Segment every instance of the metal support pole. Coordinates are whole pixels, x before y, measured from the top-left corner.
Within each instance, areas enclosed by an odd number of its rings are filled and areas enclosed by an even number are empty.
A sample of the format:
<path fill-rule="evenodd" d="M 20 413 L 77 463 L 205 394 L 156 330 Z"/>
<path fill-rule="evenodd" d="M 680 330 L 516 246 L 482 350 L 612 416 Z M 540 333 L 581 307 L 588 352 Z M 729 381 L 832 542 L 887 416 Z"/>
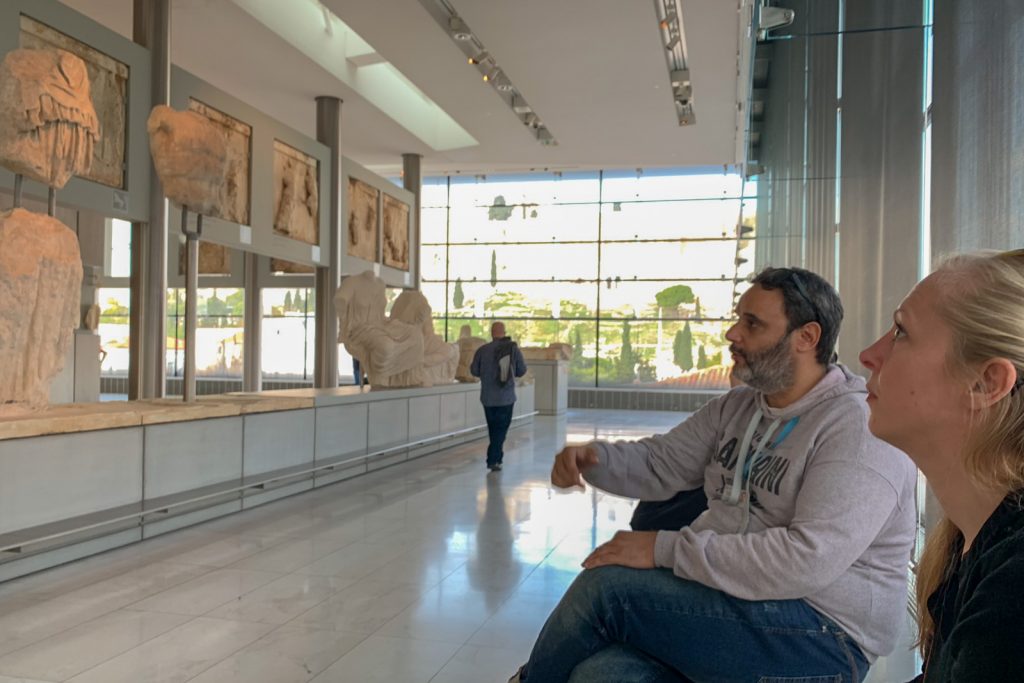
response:
<path fill-rule="evenodd" d="M 422 177 L 421 163 L 422 155 L 410 153 L 402 154 L 403 162 L 403 187 L 414 194 L 414 203 L 410 223 L 410 252 L 412 257 L 413 277 L 413 287 L 418 290 L 421 282 L 421 248 L 420 225 L 421 211 Z"/>
<path fill-rule="evenodd" d="M 132 264 L 130 317 L 129 398 L 159 398 L 166 394 L 166 326 L 168 206 L 158 174 L 150 167 L 150 201 L 148 223 L 133 223 L 132 238 Z M 147 48 L 151 56 L 151 106 L 170 103 L 171 0 L 133 0 L 133 37 L 135 42 Z"/>
<path fill-rule="evenodd" d="M 15 174 L 14 193 L 14 209 L 21 208 L 22 204 L 23 182 L 23 174 Z"/>
<path fill-rule="evenodd" d="M 56 189 L 52 186 L 48 188 L 48 206 L 47 210 L 48 212 L 48 216 L 52 217 L 55 216 L 56 206 Z"/>
<path fill-rule="evenodd" d="M 188 209 L 182 206 L 182 231 L 186 238 L 186 265 L 185 326 L 185 354 L 183 388 L 183 401 L 188 402 L 196 401 L 196 343 L 199 254 L 199 238 L 202 232 L 203 218 L 202 214 L 197 214 L 197 229 L 193 232 L 188 229 Z"/>
<path fill-rule="evenodd" d="M 244 317 L 243 378 L 243 390 L 249 392 L 258 392 L 262 390 L 261 356 L 262 352 L 261 337 L 262 318 L 261 295 L 257 270 L 259 259 L 258 254 L 246 252 L 245 256 L 244 269 Z"/>
<path fill-rule="evenodd" d="M 321 246 L 329 255 L 328 267 L 316 268 L 315 311 L 315 351 L 314 386 L 318 388 L 336 387 L 338 383 L 338 323 L 333 304 L 333 297 L 341 282 L 341 250 L 342 240 L 341 217 L 340 137 L 342 100 L 336 97 L 322 96 L 316 98 L 317 110 L 317 139 L 330 149 L 330 188 L 321 188 L 321 197 L 327 195 L 329 211 L 329 243 Z"/>

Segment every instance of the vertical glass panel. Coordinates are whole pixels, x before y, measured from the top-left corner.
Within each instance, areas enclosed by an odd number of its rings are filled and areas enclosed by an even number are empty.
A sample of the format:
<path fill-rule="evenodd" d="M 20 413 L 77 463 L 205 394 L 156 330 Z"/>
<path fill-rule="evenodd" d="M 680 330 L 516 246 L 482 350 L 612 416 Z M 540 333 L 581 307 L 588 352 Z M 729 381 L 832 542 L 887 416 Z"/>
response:
<path fill-rule="evenodd" d="M 606 240 L 671 239 L 720 238 L 734 236 L 741 211 L 741 201 L 737 199 L 714 199 L 659 202 L 616 202 L 603 204 L 601 210 L 601 239 Z"/>
<path fill-rule="evenodd" d="M 130 290 L 126 288 L 99 288 L 98 293 L 100 312 L 98 331 L 103 358 L 101 365 L 101 374 L 105 376 L 127 376 L 129 365 L 129 336 Z"/>
<path fill-rule="evenodd" d="M 448 179 L 444 176 L 439 177 L 426 177 L 422 179 L 421 198 L 421 206 L 424 208 L 447 207 L 448 203 Z"/>
<path fill-rule="evenodd" d="M 598 381 L 600 386 L 640 386 L 669 389 L 727 389 L 730 361 L 724 336 L 727 325 L 723 323 L 675 320 L 671 321 L 623 321 L 601 321 L 598 336 Z"/>
<path fill-rule="evenodd" d="M 131 271 L 131 223 L 113 218 L 110 222 L 110 253 L 109 270 L 106 274 L 112 277 L 130 277 Z"/>
<path fill-rule="evenodd" d="M 601 275 L 604 280 L 618 278 L 623 281 L 642 278 L 651 279 L 692 279 L 744 277 L 752 271 L 752 262 L 737 264 L 737 245 L 735 240 L 684 242 L 666 242 L 604 243 L 601 247 Z"/>
<path fill-rule="evenodd" d="M 423 245 L 421 248 L 421 259 L 422 279 L 427 280 L 444 280 L 447 274 L 447 246 L 443 245 Z"/>
<path fill-rule="evenodd" d="M 488 207 L 505 204 L 530 204 L 547 205 L 561 203 L 598 202 L 600 187 L 596 173 L 539 174 L 521 175 L 495 175 L 471 178 L 452 178 L 450 201 L 451 207 Z"/>
<path fill-rule="evenodd" d="M 679 170 L 656 170 L 644 169 L 638 177 L 637 172 L 605 172 L 602 189 L 602 202 L 640 200 L 709 199 L 741 196 L 742 186 L 741 176 L 735 173 L 709 172 L 684 173 Z"/>
<path fill-rule="evenodd" d="M 732 317 L 735 298 L 733 293 L 741 293 L 748 286 L 746 282 L 735 284 L 732 280 L 714 281 L 692 281 L 663 280 L 659 281 L 628 281 L 613 283 L 611 287 L 601 284 L 601 318 L 644 318 L 673 320 L 682 319 L 727 319 Z"/>
<path fill-rule="evenodd" d="M 485 207 L 453 207 L 451 211 L 450 230 L 450 240 L 454 243 L 564 242 L 575 241 L 595 241 L 598 236 L 599 204 L 548 205 L 524 204 L 520 203 Z"/>
<path fill-rule="evenodd" d="M 448 219 L 448 212 L 447 208 L 428 208 L 424 207 L 421 211 L 421 240 L 423 244 L 442 244 L 447 241 Z"/>
<path fill-rule="evenodd" d="M 166 362 L 166 373 L 168 377 L 183 377 L 184 361 L 184 329 L 185 307 L 185 293 L 183 289 L 172 288 L 167 290 L 165 330 L 166 336 L 165 352 Z"/>
<path fill-rule="evenodd" d="M 423 293 L 431 307 L 433 317 L 437 318 L 439 317 L 443 318 L 446 314 L 446 296 L 452 287 L 442 280 L 438 282 L 423 281 L 419 290 Z M 447 301 L 447 307 L 451 307 L 451 302 Z"/>
<path fill-rule="evenodd" d="M 457 280 L 449 286 L 449 315 L 458 318 L 552 318 L 571 319 L 592 318 L 596 316 L 596 298 L 597 288 L 593 282 L 534 282 L 514 283 L 498 282 L 495 287 L 485 282 L 464 282 Z M 443 306 L 435 309 L 435 313 L 444 310 Z M 427 294 L 429 300 L 433 295 Z"/>
<path fill-rule="evenodd" d="M 449 250 L 449 278 L 460 277 L 465 281 L 481 281 L 493 283 L 504 280 L 554 280 L 595 279 L 597 274 L 597 243 L 569 244 L 547 244 L 467 245 L 452 245 Z"/>
<path fill-rule="evenodd" d="M 262 373 L 265 379 L 299 380 L 311 378 L 315 351 L 313 339 L 315 307 L 314 290 L 306 288 L 264 288 L 262 292 L 262 318 L 261 351 Z M 345 370 L 339 357 L 339 371 Z"/>

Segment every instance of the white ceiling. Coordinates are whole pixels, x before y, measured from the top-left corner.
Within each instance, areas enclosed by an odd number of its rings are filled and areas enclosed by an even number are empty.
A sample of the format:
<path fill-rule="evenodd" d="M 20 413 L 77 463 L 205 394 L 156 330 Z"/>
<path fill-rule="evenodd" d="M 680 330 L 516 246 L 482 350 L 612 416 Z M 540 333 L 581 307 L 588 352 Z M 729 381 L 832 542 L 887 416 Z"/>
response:
<path fill-rule="evenodd" d="M 181 67 L 310 136 L 315 137 L 315 96 L 332 95 L 343 98 L 343 154 L 384 174 L 401 168 L 401 153 L 422 153 L 425 173 L 437 173 L 713 165 L 736 163 L 737 54 L 740 31 L 737 0 L 681 0 L 697 124 L 683 128 L 678 125 L 652 0 L 450 0 L 452 4 L 546 124 L 559 143 L 555 148 L 539 145 L 476 70 L 418 0 L 321 0 L 481 143 L 477 146 L 437 153 L 229 0 L 172 0 L 172 61 Z M 67 5 L 128 37 L 131 33 L 132 0 L 62 0 Z"/>

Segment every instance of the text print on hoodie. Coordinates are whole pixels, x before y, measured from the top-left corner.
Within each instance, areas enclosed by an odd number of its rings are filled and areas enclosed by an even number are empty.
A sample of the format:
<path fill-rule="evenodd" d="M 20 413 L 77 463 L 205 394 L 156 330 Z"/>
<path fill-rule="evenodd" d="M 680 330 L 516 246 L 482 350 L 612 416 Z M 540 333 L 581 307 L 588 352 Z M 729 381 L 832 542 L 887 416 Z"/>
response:
<path fill-rule="evenodd" d="M 870 662 L 892 651 L 904 621 L 908 565 L 914 537 L 916 468 L 904 453 L 875 438 L 868 430 L 865 381 L 836 364 L 810 392 L 782 410 L 768 406 L 762 393 L 741 386 L 712 401 L 668 433 L 630 442 L 593 442 L 599 463 L 583 472 L 585 480 L 610 493 L 649 501 L 667 499 L 680 491 L 703 487 L 709 501 L 707 510 L 689 526 L 677 531 L 658 531 L 655 550 L 656 566 L 672 568 L 675 574 L 745 600 L 802 599 L 841 626 L 857 642 Z M 752 432 L 745 462 L 750 464 L 748 481 L 741 481 L 741 491 L 749 487 L 749 502 L 727 503 L 748 429 Z M 753 464 L 755 454 L 772 423 L 777 426 Z M 752 429 L 751 422 L 759 410 L 763 416 Z"/>

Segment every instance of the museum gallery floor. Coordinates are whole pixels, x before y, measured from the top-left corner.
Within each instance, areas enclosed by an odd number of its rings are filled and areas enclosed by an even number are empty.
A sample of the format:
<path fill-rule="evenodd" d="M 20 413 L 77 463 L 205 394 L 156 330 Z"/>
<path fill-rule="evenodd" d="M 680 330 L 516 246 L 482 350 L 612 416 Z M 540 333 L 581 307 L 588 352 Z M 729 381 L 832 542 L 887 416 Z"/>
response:
<path fill-rule="evenodd" d="M 526 656 L 542 622 L 576 574 L 589 551 L 627 523 L 633 503 L 595 492 L 559 493 L 550 488 L 547 477 L 553 451 L 564 439 L 634 438 L 672 427 L 683 415 L 679 413 L 571 411 L 568 418 L 542 418 L 510 434 L 503 473 L 487 474 L 483 464 L 484 441 L 472 442 L 367 475 L 0 585 L 0 683 L 58 681 L 117 683 L 193 682 L 208 683 L 367 682 L 460 682 L 503 681 Z M 913 665 L 908 643 L 873 668 L 869 683 L 909 680 Z"/>

